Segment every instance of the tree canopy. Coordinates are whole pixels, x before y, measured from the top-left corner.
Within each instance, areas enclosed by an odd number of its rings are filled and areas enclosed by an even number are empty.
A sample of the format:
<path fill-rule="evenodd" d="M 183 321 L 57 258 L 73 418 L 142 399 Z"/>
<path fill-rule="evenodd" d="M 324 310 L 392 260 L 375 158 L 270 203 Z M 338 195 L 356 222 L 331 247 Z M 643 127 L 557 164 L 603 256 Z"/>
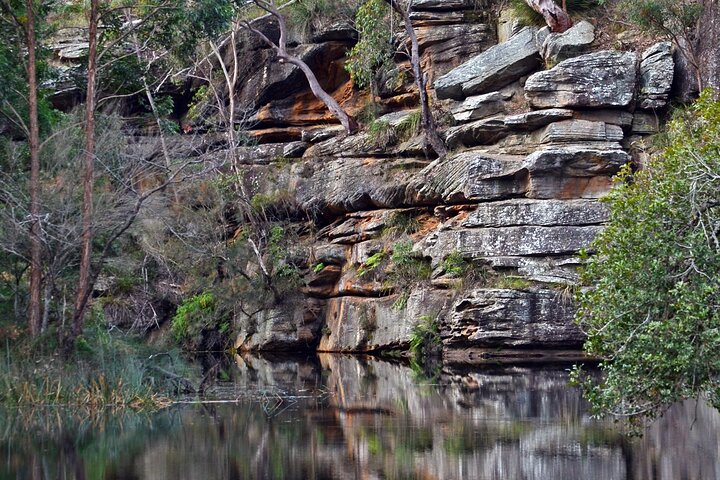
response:
<path fill-rule="evenodd" d="M 578 367 L 575 371 L 597 413 L 607 413 L 629 417 L 637 424 L 657 416 L 677 400 L 707 396 L 713 405 L 720 406 L 720 250 L 720 103 L 706 90 L 694 105 L 678 113 L 670 123 L 662 152 L 636 174 L 626 167 L 620 174 L 617 185 L 607 197 L 611 218 L 608 226 L 591 246 L 595 251 L 581 277 L 586 288 L 579 295 L 579 322 L 588 334 L 586 349 L 589 354 L 602 358 L 600 379 L 584 375 Z"/>

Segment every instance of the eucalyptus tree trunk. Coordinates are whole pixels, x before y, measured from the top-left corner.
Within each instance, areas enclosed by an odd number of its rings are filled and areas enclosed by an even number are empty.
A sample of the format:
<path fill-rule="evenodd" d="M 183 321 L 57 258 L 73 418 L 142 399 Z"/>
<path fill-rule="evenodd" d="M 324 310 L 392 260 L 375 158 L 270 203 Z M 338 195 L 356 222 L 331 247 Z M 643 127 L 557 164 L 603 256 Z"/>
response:
<path fill-rule="evenodd" d="M 87 76 L 87 85 L 85 111 L 85 139 L 83 191 L 82 223 L 83 227 L 78 286 L 75 302 L 75 308 L 70 332 L 65 338 L 65 347 L 71 350 L 76 339 L 82 331 L 85 316 L 91 292 L 91 261 L 93 230 L 93 186 L 95 151 L 95 118 L 96 96 L 97 46 L 98 40 L 97 33 L 99 18 L 99 0 L 90 0 L 89 27 L 89 42 Z"/>
<path fill-rule="evenodd" d="M 421 126 L 424 136 L 424 150 L 428 155 L 430 148 L 441 158 L 447 154 L 447 149 L 444 142 L 438 133 L 436 124 L 430 107 L 426 84 L 426 79 L 420 63 L 419 44 L 416 33 L 413 28 L 410 16 L 410 12 L 412 8 L 413 0 L 408 1 L 406 8 L 402 7 L 397 0 L 387 0 L 391 6 L 403 19 L 405 28 L 411 43 L 411 53 L 410 58 L 416 85 L 419 93 L 421 112 Z"/>
<path fill-rule="evenodd" d="M 36 52 L 37 43 L 35 31 L 35 25 L 34 4 L 32 0 L 26 0 L 26 14 L 27 20 L 25 30 L 28 53 L 27 67 L 28 87 L 29 122 L 29 146 L 31 170 L 30 183 L 30 213 L 31 219 L 29 240 L 31 252 L 30 289 L 30 296 L 28 308 L 28 323 L 30 334 L 33 338 L 39 335 L 41 327 L 41 298 L 42 268 L 39 213 L 39 177 L 40 163 L 39 156 L 40 152 L 39 133 L 37 74 L 36 69 L 37 65 Z"/>

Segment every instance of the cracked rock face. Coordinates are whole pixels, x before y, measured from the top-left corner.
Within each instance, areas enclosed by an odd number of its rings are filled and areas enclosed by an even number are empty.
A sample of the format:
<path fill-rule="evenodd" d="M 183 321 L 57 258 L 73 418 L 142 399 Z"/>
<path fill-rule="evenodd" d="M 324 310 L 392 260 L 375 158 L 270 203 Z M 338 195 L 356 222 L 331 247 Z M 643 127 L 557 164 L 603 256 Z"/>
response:
<path fill-rule="evenodd" d="M 640 80 L 638 100 L 638 106 L 642 109 L 657 109 L 662 108 L 666 105 L 671 89 L 674 76 L 674 70 L 675 66 L 672 54 L 672 46 L 670 42 L 661 42 L 656 44 L 644 51 L 641 58 L 640 71 Z"/>
<path fill-rule="evenodd" d="M 503 346 L 522 347 L 542 344 L 547 347 L 562 346 L 580 346 L 585 337 L 573 321 L 574 309 L 571 303 L 561 297 L 557 291 L 551 290 L 523 291 L 504 289 L 478 289 L 457 301 L 451 309 L 443 334 L 443 343 L 448 347 L 484 347 Z"/>
<path fill-rule="evenodd" d="M 567 107 L 626 107 L 631 103 L 635 95 L 636 79 L 636 54 L 632 52 L 602 51 L 579 56 L 561 62 L 552 69 L 535 73 L 528 78 L 525 84 L 525 95 L 531 106 L 538 108 Z"/>
<path fill-rule="evenodd" d="M 472 59 L 437 79 L 434 85 L 438 98 L 451 98 L 461 100 L 469 96 L 491 91 L 506 85 L 537 68 L 540 63 L 540 58 L 535 39 L 535 29 L 526 27 L 504 43 L 493 46 Z"/>
<path fill-rule="evenodd" d="M 542 45 L 541 52 L 546 62 L 550 64 L 554 64 L 577 55 L 581 53 L 589 47 L 595 39 L 594 25 L 584 20 L 579 22 L 565 32 L 561 33 L 550 33 L 545 39 Z"/>

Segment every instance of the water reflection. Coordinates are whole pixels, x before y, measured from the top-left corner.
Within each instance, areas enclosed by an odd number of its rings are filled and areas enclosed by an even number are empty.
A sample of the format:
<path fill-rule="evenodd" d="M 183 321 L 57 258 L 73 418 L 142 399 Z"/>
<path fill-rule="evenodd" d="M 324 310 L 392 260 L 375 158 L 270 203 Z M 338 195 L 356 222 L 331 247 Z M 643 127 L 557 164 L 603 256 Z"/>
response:
<path fill-rule="evenodd" d="M 239 356 L 218 371 L 222 380 L 208 394 L 217 403 L 181 404 L 153 416 L 133 415 L 73 418 L 73 412 L 54 410 L 0 413 L 0 479 L 247 479 L 649 479 L 720 479 L 720 414 L 704 405 L 691 402 L 675 407 L 640 440 L 628 441 L 610 424 L 591 421 L 578 392 L 567 386 L 567 373 L 562 366 L 476 368 L 472 370 L 446 369 L 434 379 L 424 378 L 402 364 L 349 356 L 322 355 L 299 359 Z"/>

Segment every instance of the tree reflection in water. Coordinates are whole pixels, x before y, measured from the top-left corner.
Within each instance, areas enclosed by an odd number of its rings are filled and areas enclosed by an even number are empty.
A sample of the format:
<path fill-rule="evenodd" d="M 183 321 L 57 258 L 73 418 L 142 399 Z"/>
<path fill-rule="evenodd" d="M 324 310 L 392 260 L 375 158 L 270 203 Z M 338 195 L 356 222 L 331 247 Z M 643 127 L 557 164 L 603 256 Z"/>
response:
<path fill-rule="evenodd" d="M 75 412 L 53 409 L 31 412 L 4 412 L 0 414 L 0 478 L 53 479 L 57 478 L 94 479 L 380 479 L 675 479 L 720 480 L 720 415 L 702 403 L 690 402 L 676 406 L 639 440 L 626 439 L 611 423 L 592 421 L 578 391 L 568 386 L 566 366 L 516 367 L 477 367 L 466 371 L 449 367 L 431 379 L 416 375 L 407 366 L 366 357 L 321 355 L 308 358 L 237 357 L 218 371 L 220 380 L 205 398 L 219 403 L 182 403 L 155 415 L 107 414 L 99 418 L 77 418 Z"/>

